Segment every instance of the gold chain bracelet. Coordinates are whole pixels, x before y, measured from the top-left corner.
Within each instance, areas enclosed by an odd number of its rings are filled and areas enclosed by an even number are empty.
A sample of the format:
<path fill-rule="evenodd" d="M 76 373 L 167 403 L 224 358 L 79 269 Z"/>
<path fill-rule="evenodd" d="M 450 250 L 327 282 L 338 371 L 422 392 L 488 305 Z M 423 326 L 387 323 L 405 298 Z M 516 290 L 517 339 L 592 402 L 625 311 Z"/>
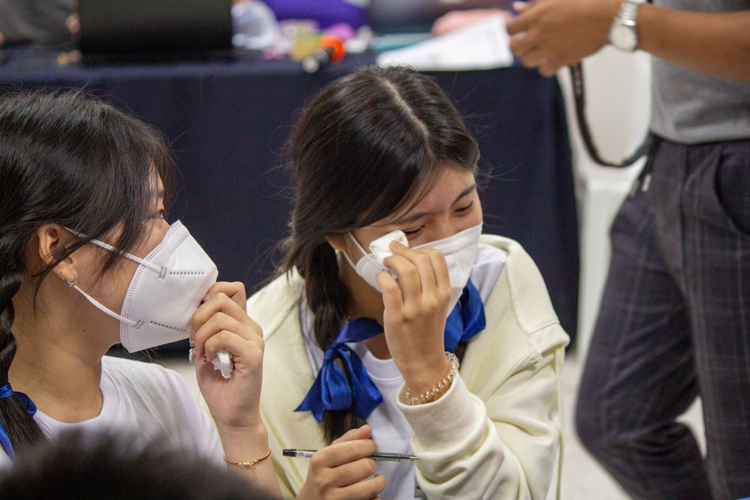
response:
<path fill-rule="evenodd" d="M 245 462 L 235 462 L 228 460 L 224 455 L 224 461 L 228 464 L 232 465 L 237 466 L 244 469 L 250 468 L 253 473 L 253 479 L 256 479 L 256 465 L 271 456 L 271 450 L 269 447 L 268 453 L 264 456 L 256 460 Z"/>

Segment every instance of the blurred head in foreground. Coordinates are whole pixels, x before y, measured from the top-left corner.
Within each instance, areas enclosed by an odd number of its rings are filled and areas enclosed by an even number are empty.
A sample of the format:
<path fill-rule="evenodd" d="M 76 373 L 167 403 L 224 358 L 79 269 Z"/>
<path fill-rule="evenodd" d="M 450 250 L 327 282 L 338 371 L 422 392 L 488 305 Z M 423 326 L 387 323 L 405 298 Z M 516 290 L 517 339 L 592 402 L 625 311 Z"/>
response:
<path fill-rule="evenodd" d="M 7 499 L 34 500 L 100 499 L 113 500 L 271 500 L 272 496 L 240 477 L 230 474 L 224 467 L 205 460 L 185 457 L 168 445 L 158 446 L 159 441 L 145 450 L 136 450 L 125 437 L 94 436 L 72 433 L 62 436 L 57 443 L 42 442 L 19 453 L 12 469 L 0 474 L 0 498 Z"/>

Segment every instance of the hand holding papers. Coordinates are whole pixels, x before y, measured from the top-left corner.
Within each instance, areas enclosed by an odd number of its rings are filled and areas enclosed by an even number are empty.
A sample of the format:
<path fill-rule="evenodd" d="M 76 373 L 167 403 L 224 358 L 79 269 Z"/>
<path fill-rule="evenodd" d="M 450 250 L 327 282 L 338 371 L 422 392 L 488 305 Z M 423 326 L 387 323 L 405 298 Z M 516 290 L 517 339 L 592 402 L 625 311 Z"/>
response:
<path fill-rule="evenodd" d="M 385 52 L 379 55 L 377 63 L 382 66 L 405 65 L 421 71 L 481 70 L 509 66 L 513 65 L 513 56 L 510 51 L 509 39 L 502 16 L 492 16 L 487 19 L 453 32 L 439 36 L 407 48 Z"/>

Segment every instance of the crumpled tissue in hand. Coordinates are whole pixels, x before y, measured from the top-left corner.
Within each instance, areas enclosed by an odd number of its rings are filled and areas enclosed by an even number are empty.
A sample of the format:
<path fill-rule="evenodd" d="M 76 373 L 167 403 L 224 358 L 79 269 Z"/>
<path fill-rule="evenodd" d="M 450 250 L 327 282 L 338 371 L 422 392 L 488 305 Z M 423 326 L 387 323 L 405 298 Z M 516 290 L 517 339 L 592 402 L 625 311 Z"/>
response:
<path fill-rule="evenodd" d="M 371 252 L 379 261 L 382 265 L 384 259 L 393 255 L 389 247 L 391 242 L 395 240 L 407 247 L 409 247 L 408 240 L 404 232 L 400 230 L 395 230 L 371 242 L 369 248 Z"/>
<path fill-rule="evenodd" d="M 216 358 L 211 361 L 214 366 L 214 370 L 220 370 L 223 378 L 228 379 L 230 378 L 233 372 L 233 364 L 232 357 L 230 353 L 224 349 L 220 349 L 216 354 Z"/>

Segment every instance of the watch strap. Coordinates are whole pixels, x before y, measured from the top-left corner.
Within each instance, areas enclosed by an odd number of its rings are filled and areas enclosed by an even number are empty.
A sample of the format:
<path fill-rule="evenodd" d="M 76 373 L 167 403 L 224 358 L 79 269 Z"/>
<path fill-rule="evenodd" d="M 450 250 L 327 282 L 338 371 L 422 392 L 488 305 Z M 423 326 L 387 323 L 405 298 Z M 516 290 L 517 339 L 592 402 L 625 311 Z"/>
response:
<path fill-rule="evenodd" d="M 617 49 L 631 52 L 636 50 L 638 46 L 637 17 L 639 7 L 646 0 L 625 0 L 621 5 L 618 14 L 615 18 L 609 33 L 610 42 Z M 632 46 L 629 42 L 626 46 L 621 45 L 621 36 L 616 36 L 616 34 L 621 33 L 623 30 L 631 33 L 634 43 Z"/>
<path fill-rule="evenodd" d="M 622 3 L 619 12 L 615 22 L 625 25 L 635 27 L 638 10 L 642 1 L 627 0 Z"/>

